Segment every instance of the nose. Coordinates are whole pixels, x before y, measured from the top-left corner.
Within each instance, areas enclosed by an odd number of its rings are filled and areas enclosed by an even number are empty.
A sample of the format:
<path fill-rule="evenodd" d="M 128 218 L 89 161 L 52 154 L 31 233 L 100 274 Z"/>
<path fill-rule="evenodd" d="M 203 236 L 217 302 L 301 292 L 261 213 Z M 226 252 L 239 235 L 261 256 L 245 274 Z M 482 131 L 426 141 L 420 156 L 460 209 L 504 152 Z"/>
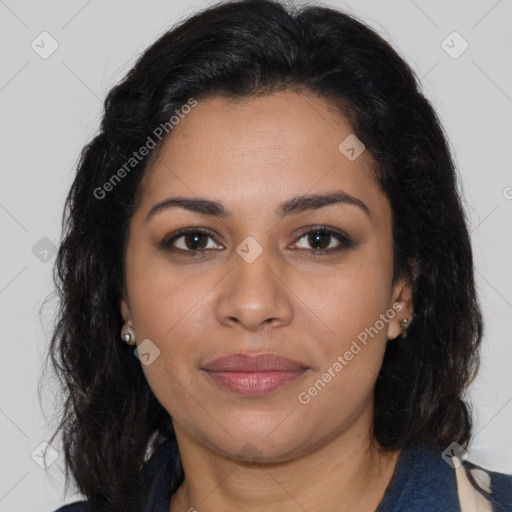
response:
<path fill-rule="evenodd" d="M 226 277 L 220 283 L 217 307 L 217 315 L 220 323 L 231 326 L 238 324 L 251 331 L 256 331 L 269 326 L 277 327 L 286 325 L 291 322 L 293 312 L 292 301 L 293 293 L 287 285 L 284 271 L 277 258 L 273 258 L 270 250 L 264 249 L 260 255 L 253 261 L 245 259 L 237 253 L 233 253 L 231 270 Z"/>

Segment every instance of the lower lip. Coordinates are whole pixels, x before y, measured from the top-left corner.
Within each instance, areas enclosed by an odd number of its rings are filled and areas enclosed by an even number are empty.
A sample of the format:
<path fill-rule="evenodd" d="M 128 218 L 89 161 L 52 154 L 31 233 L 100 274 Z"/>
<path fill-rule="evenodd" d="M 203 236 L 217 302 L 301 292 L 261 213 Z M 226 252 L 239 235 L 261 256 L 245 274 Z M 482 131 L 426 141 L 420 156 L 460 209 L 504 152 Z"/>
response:
<path fill-rule="evenodd" d="M 266 371 L 258 372 L 206 371 L 207 374 L 223 387 L 239 394 L 254 396 L 265 394 L 275 390 L 295 380 L 305 373 L 306 369 L 295 371 Z"/>

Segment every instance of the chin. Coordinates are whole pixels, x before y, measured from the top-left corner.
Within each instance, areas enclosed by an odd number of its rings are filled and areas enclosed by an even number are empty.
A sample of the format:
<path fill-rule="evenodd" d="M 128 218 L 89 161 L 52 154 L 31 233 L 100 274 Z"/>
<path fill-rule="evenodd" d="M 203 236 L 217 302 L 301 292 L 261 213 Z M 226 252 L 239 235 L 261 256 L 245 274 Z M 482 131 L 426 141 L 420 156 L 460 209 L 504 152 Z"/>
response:
<path fill-rule="evenodd" d="M 272 463 L 289 461 L 308 451 L 308 447 L 312 440 L 312 432 L 305 432 L 304 425 L 300 425 L 295 421 L 283 420 L 287 415 L 263 419 L 247 416 L 236 422 L 232 421 L 224 423 L 229 425 L 228 433 L 220 426 L 212 432 L 211 425 L 207 425 L 204 431 L 200 435 L 203 444 L 226 457 L 250 463 Z"/>

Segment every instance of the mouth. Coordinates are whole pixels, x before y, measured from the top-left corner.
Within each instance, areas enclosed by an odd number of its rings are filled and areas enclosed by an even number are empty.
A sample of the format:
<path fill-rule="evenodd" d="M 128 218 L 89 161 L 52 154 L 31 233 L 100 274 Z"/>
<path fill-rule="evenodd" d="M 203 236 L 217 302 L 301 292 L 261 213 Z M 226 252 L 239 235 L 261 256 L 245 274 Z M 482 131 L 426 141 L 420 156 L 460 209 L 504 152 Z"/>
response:
<path fill-rule="evenodd" d="M 309 368 L 289 359 L 273 354 L 265 353 L 256 355 L 246 354 L 234 354 L 216 359 L 201 368 L 213 381 L 224 389 L 243 395 L 256 396 L 271 392 L 294 381 L 307 372 Z"/>

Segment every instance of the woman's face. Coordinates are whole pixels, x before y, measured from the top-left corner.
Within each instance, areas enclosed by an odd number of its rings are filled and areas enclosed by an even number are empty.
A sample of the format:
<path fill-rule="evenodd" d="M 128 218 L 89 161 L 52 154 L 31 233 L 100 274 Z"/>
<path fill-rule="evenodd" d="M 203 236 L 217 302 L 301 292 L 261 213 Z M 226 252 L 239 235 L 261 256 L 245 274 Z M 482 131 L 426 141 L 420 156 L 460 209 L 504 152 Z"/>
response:
<path fill-rule="evenodd" d="M 144 363 L 142 367 L 153 392 L 171 416 L 178 435 L 229 457 L 241 458 L 245 451 L 269 461 L 292 459 L 339 437 L 366 438 L 371 428 L 373 389 L 388 338 L 400 335 L 399 319 L 411 316 L 411 289 L 401 281 L 392 284 L 393 264 L 391 209 L 388 201 L 371 174 L 371 156 L 354 141 L 350 127 L 315 96 L 283 91 L 257 99 L 231 102 L 217 97 L 200 102 L 175 126 L 158 159 L 144 179 L 140 204 L 131 220 L 126 257 L 127 296 L 120 301 L 123 319 L 133 325 Z M 162 205 L 153 210 L 156 205 L 171 198 L 188 199 L 187 203 Z M 246 354 L 240 358 L 212 364 L 216 359 L 235 354 Z M 335 199 L 320 201 L 314 198 L 336 194 Z M 183 228 L 191 228 L 190 234 L 176 234 Z M 272 356 L 254 359 L 263 353 Z"/>

